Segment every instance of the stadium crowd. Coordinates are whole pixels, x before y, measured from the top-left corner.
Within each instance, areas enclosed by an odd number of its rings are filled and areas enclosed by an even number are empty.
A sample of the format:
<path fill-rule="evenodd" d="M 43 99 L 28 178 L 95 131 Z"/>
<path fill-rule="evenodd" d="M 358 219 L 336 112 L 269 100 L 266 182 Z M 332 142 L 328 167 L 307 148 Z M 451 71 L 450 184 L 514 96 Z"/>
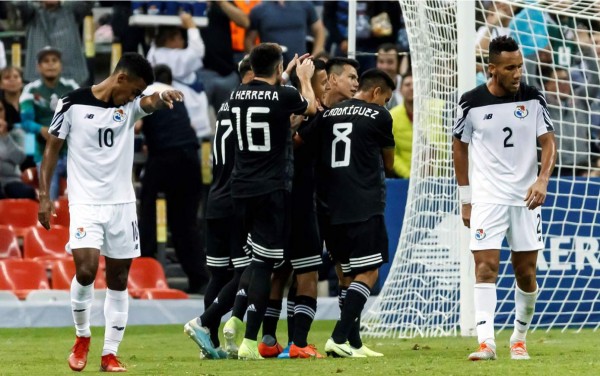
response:
<path fill-rule="evenodd" d="M 161 109 L 136 125 L 145 138 L 146 163 L 142 171 L 140 235 L 143 256 L 157 257 L 154 201 L 160 191 L 167 195 L 172 241 L 189 281 L 189 293 L 203 293 L 206 311 L 186 324 L 185 332 L 197 343 L 204 357 L 260 359 L 266 357 L 318 358 L 322 356 L 306 339 L 315 314 L 318 279 L 331 279 L 335 297 L 339 296 L 341 316 L 324 350 L 330 355 L 345 357 L 383 356 L 363 345 L 359 335 L 360 313 L 376 282 L 378 266 L 387 261 L 387 236 L 383 227 L 382 176 L 409 179 L 411 168 L 415 103 L 408 40 L 399 1 L 357 1 L 356 51 L 348 51 L 348 1 L 255 1 L 172 2 L 146 1 L 118 2 L 66 2 L 54 1 L 1 3 L 2 13 L 19 16 L 26 36 L 24 67 L 10 66 L 2 47 L 0 83 L 0 198 L 36 198 L 36 179 L 26 179 L 26 170 L 37 176 L 55 112 L 60 112 L 65 94 L 96 83 L 95 68 L 87 63 L 81 36 L 83 18 L 96 6 L 112 8 L 95 35 L 121 43 L 123 52 L 142 53 L 153 67 L 156 82 L 147 94 L 166 89 L 183 94 L 185 101 L 171 110 Z M 490 41 L 505 34 L 516 38 L 526 60 L 525 80 L 545 94 L 556 132 L 558 151 L 556 174 L 567 176 L 600 176 L 600 68 L 600 21 L 556 19 L 540 11 L 520 9 L 496 1 L 479 1 L 475 48 L 479 61 L 477 76 L 480 84 L 490 77 L 485 64 Z M 364 118 L 366 144 L 352 142 L 367 168 L 347 177 L 335 169 L 357 162 L 333 145 L 346 145 L 351 128 L 343 128 L 353 117 Z M 67 142 L 60 150 L 48 193 L 51 200 L 68 195 Z M 128 26 L 129 15 L 179 16 L 180 26 Z M 285 287 L 292 278 L 288 299 L 288 347 L 280 345 L 275 335 Z M 212 142 L 213 186 L 201 186 L 200 165 L 210 163 L 199 149 L 204 142 Z M 242 120 L 271 111 L 293 131 L 276 134 L 268 120 Z M 77 371 L 88 354 L 84 345 L 75 345 L 71 367 Z M 234 315 L 224 327 L 225 344 L 220 347 L 218 327 L 222 316 L 233 308 Z M 373 205 L 348 212 L 344 204 L 367 197 Z M 359 230 L 374 234 L 367 246 L 348 235 Z M 251 152 L 277 150 L 272 159 L 261 159 Z M 365 194 L 344 197 L 339 181 L 346 182 L 348 190 Z M 208 26 L 197 28 L 193 17 L 206 17 Z M 330 166 L 318 166 L 324 155 L 331 155 Z M 316 124 L 331 128 L 332 134 L 322 135 Z M 346 255 L 340 248 L 359 249 L 357 254 Z M 199 230 L 198 215 L 209 224 Z M 245 312 L 249 321 L 244 334 L 242 322 Z M 360 253 L 370 246 L 380 250 L 374 253 Z M 201 246 L 200 233 L 205 231 L 206 246 Z M 295 244 L 315 252 L 305 255 Z M 532 31 L 531 19 L 541 20 Z M 357 53 L 356 60 L 342 57 Z M 261 324 L 264 336 L 257 340 Z M 368 163 L 382 159 L 381 166 Z M 293 220 L 301 212 L 303 221 Z M 275 98 L 286 105 L 274 105 Z"/>

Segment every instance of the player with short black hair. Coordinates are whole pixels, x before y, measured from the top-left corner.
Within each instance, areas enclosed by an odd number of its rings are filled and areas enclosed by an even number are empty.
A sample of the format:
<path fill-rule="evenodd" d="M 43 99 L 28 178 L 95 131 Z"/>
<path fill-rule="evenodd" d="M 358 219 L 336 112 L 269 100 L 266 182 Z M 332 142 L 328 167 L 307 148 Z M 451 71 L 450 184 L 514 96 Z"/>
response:
<path fill-rule="evenodd" d="M 56 165 L 59 151 L 66 139 L 69 146 L 67 159 L 68 169 L 70 236 L 66 249 L 73 255 L 76 271 L 71 286 L 71 306 L 76 329 L 76 341 L 69 358 L 69 367 L 80 372 L 86 365 L 90 342 L 90 311 L 93 299 L 94 283 L 101 254 L 105 256 L 107 289 L 104 311 L 106 324 L 104 345 L 102 353 L 101 370 L 109 372 L 121 372 L 126 370 L 117 358 L 116 354 L 127 324 L 129 296 L 127 290 L 128 273 L 133 258 L 140 256 L 139 232 L 137 222 L 135 193 L 131 181 L 131 171 L 133 163 L 134 125 L 136 121 L 158 109 L 173 108 L 173 101 L 183 101 L 183 95 L 178 90 L 167 90 L 142 97 L 142 92 L 155 80 L 150 64 L 138 54 L 124 54 L 112 74 L 98 85 L 73 91 L 59 100 L 50 128 L 41 168 L 38 218 L 42 226 L 50 230 L 50 218 L 55 209 L 48 195 L 50 178 Z"/>
<path fill-rule="evenodd" d="M 470 360 L 496 360 L 496 346 L 494 336 L 494 317 L 496 305 L 496 283 L 500 259 L 500 250 L 505 235 L 511 248 L 511 259 L 516 281 L 515 294 L 515 328 L 510 340 L 511 359 L 530 359 L 526 346 L 526 334 L 533 318 L 538 287 L 535 276 L 538 251 L 544 247 L 541 225 L 541 206 L 546 199 L 548 182 L 556 162 L 556 146 L 552 122 L 549 115 L 545 98 L 536 88 L 521 82 L 523 71 L 523 57 L 514 38 L 504 36 L 493 39 L 490 45 L 489 81 L 462 95 L 459 103 L 457 118 L 453 128 L 453 154 L 455 174 L 458 185 L 463 223 L 470 228 L 471 238 L 470 248 L 474 256 L 476 280 L 474 288 L 475 315 L 479 349 L 468 356 Z M 537 144 L 541 145 L 541 167 L 538 172 Z M 469 152 L 473 163 L 469 179 Z"/>
<path fill-rule="evenodd" d="M 328 187 L 324 197 L 330 216 L 330 229 L 328 249 L 334 260 L 340 263 L 343 274 L 351 279 L 341 311 L 341 316 L 325 346 L 325 351 L 332 356 L 349 357 L 366 357 L 348 344 L 348 338 L 360 316 L 371 290 L 377 279 L 379 266 L 388 260 L 388 239 L 383 217 L 385 206 L 385 173 L 392 171 L 394 141 L 392 133 L 392 119 L 389 113 L 383 106 L 391 98 L 394 85 L 385 72 L 376 69 L 365 72 L 360 80 L 360 87 L 354 98 L 342 102 L 325 111 L 319 124 L 320 142 L 319 164 L 323 172 L 323 184 Z"/>
<path fill-rule="evenodd" d="M 248 296 L 247 323 L 245 337 L 238 351 L 238 357 L 245 359 L 259 359 L 257 337 L 264 315 L 269 294 L 271 273 L 274 265 L 283 260 L 283 250 L 287 244 L 289 236 L 289 193 L 291 189 L 291 150 L 290 114 L 313 115 L 316 111 L 316 103 L 310 83 L 314 68 L 311 59 L 304 60 L 296 69 L 302 84 L 301 94 L 292 87 L 278 85 L 283 71 L 283 57 L 279 46 L 272 43 L 261 43 L 251 51 L 250 60 L 256 78 L 249 83 L 242 85 L 230 95 L 230 114 L 233 125 L 233 135 L 236 140 L 235 163 L 232 174 L 231 187 L 235 213 L 243 218 L 253 259 L 243 274 L 252 276 L 247 291 L 243 289 L 237 292 Z M 223 330 L 226 337 L 235 337 L 241 330 L 241 321 L 233 316 L 226 324 Z"/>

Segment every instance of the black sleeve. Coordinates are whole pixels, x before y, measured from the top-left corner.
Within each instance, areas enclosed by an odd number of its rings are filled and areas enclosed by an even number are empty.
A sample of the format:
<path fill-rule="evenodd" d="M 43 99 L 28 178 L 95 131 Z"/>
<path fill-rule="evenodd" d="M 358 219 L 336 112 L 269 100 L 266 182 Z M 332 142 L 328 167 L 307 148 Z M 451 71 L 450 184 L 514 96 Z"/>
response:
<path fill-rule="evenodd" d="M 282 86 L 278 88 L 278 90 L 281 97 L 280 99 L 285 109 L 291 113 L 299 115 L 304 114 L 308 106 L 308 101 L 294 88 L 290 86 Z"/>
<path fill-rule="evenodd" d="M 389 148 L 395 146 L 395 142 L 393 136 L 392 128 L 393 122 L 392 118 L 388 111 L 383 108 L 380 109 L 380 113 L 376 120 L 372 122 L 374 130 L 375 139 L 378 145 L 382 148 Z"/>
<path fill-rule="evenodd" d="M 323 113 L 320 113 L 312 119 L 312 121 L 305 126 L 299 129 L 297 133 L 301 138 L 305 144 L 310 145 L 316 145 L 319 138 L 319 124 L 323 119 L 321 115 Z"/>

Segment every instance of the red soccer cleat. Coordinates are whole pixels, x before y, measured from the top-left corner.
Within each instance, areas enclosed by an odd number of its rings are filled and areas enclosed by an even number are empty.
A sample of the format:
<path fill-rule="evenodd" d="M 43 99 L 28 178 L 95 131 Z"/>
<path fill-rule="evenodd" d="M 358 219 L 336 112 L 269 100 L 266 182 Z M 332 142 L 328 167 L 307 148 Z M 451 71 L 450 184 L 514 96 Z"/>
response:
<path fill-rule="evenodd" d="M 315 345 L 309 344 L 305 347 L 302 348 L 292 344 L 289 351 L 290 358 L 315 358 L 320 359 L 325 357 L 317 351 Z"/>
<path fill-rule="evenodd" d="M 72 349 L 68 359 L 69 367 L 74 371 L 82 371 L 85 367 L 87 363 L 87 356 L 89 351 L 90 343 L 90 337 L 78 337 L 77 335 L 75 343 Z"/>
<path fill-rule="evenodd" d="M 274 345 L 270 346 L 268 345 L 264 342 L 260 342 L 258 345 L 258 350 L 260 355 L 264 358 L 270 358 L 277 357 L 283 350 L 283 348 L 277 341 Z"/>
<path fill-rule="evenodd" d="M 100 372 L 125 372 L 127 371 L 123 364 L 118 359 L 115 354 L 109 354 L 102 356 L 101 363 Z"/>

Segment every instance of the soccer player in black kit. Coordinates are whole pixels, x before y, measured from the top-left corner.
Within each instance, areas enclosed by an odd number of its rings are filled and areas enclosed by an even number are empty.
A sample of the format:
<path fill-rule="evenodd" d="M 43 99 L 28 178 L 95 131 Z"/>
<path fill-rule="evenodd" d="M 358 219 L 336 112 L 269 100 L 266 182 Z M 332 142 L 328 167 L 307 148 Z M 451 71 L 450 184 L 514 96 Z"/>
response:
<path fill-rule="evenodd" d="M 232 308 L 243 270 L 250 264 L 250 258 L 244 251 L 246 237 L 241 219 L 234 215 L 233 201 L 231 195 L 230 179 L 234 163 L 234 151 L 236 141 L 233 134 L 233 125 L 230 118 L 229 107 L 229 101 L 222 103 L 217 113 L 215 135 L 213 147 L 213 181 L 209 192 L 205 217 L 207 221 L 207 265 L 211 273 L 211 277 L 204 298 L 204 313 L 185 324 L 184 331 L 200 348 L 204 358 L 211 359 L 220 359 L 227 358 L 227 354 L 220 346 L 218 330 L 222 317 Z M 250 64 L 249 57 L 245 57 L 239 64 L 238 69 L 243 84 L 250 82 L 254 77 Z M 233 279 L 230 271 L 233 266 Z"/>
<path fill-rule="evenodd" d="M 314 69 L 313 61 L 307 58 L 295 68 L 302 86 L 301 95 L 295 88 L 278 85 L 283 69 L 283 59 L 281 49 L 276 43 L 260 43 L 250 52 L 250 60 L 255 79 L 248 84 L 242 85 L 230 95 L 229 108 L 236 143 L 234 168 L 232 174 L 231 189 L 236 215 L 243 217 L 245 229 L 248 233 L 248 243 L 252 250 L 252 261 L 244 273 L 251 276 L 247 294 L 248 299 L 247 324 L 244 339 L 239 348 L 238 357 L 244 359 L 262 359 L 258 351 L 257 336 L 265 312 L 270 290 L 271 273 L 275 264 L 283 260 L 283 251 L 289 239 L 290 209 L 289 197 L 292 183 L 291 146 L 290 115 L 312 115 L 316 113 L 316 103 L 310 82 Z M 239 319 L 232 317 L 223 328 L 230 333 L 241 330 Z"/>
<path fill-rule="evenodd" d="M 366 357 L 347 343 L 349 334 L 362 311 L 378 276 L 378 268 L 388 260 L 388 240 L 383 215 L 385 207 L 385 172 L 391 173 L 393 166 L 394 139 L 392 133 L 392 119 L 388 111 L 383 107 L 391 98 L 395 85 L 386 73 L 375 68 L 365 72 L 360 78 L 358 91 L 352 99 L 344 101 L 325 111 L 319 124 L 319 165 L 323 172 L 324 184 L 328 187 L 325 200 L 330 212 L 330 253 L 334 260 L 340 263 L 344 275 L 352 277 L 341 312 L 341 316 L 324 348 L 329 355 L 344 357 Z"/>

